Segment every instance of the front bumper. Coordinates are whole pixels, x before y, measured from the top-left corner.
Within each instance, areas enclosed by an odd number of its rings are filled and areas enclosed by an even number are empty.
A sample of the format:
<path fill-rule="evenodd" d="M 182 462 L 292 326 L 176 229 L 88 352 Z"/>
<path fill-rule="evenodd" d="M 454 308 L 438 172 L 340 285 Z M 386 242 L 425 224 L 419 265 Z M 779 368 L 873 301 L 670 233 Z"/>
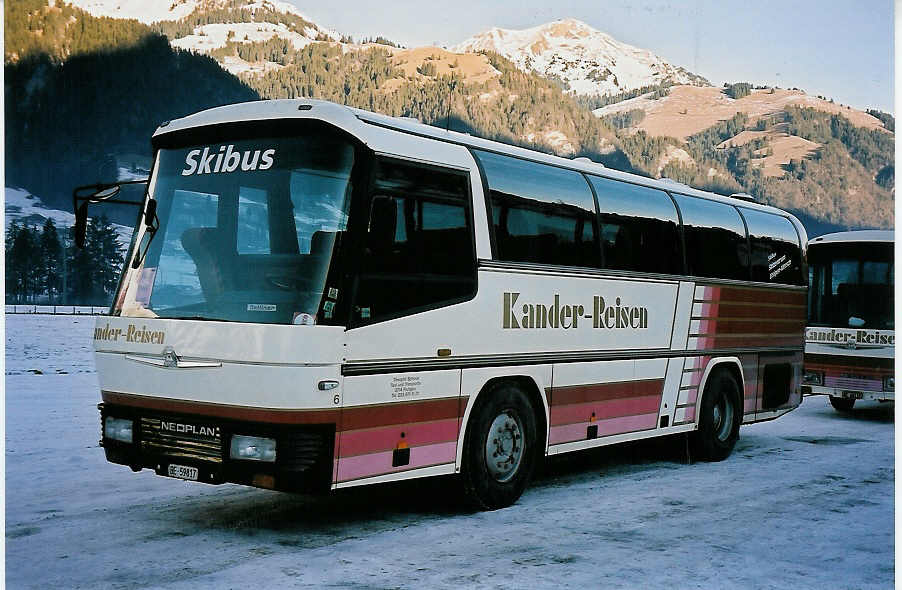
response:
<path fill-rule="evenodd" d="M 102 403 L 98 405 L 101 415 L 101 445 L 109 462 L 130 466 L 135 472 L 147 468 L 167 477 L 169 464 L 198 468 L 197 482 L 216 484 L 228 482 L 293 492 L 321 492 L 331 489 L 335 434 L 335 424 L 267 424 L 162 412 Z M 229 452 L 232 433 L 276 439 L 276 462 L 265 462 L 230 459 Z M 107 416 L 134 419 L 134 441 L 130 443 L 104 438 L 102 425 Z M 196 427 L 181 433 L 164 432 L 161 427 L 162 423 L 186 425 Z"/>
<path fill-rule="evenodd" d="M 858 391 L 824 386 L 808 385 L 802 385 L 802 391 L 803 395 L 828 395 L 832 397 L 861 400 L 882 401 L 894 401 L 894 391 Z"/>

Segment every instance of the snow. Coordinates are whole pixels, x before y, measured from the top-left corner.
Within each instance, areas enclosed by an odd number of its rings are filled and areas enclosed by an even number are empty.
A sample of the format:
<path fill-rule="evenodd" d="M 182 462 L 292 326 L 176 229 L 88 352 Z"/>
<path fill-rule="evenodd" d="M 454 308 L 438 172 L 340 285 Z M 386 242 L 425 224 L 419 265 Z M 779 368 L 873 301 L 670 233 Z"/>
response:
<path fill-rule="evenodd" d="M 213 486 L 187 483 L 106 463 L 99 445 L 98 386 L 90 352 L 93 321 L 82 317 L 7 315 L 6 320 L 7 367 L 6 384 L 6 583 L 13 588 L 252 588 L 304 586 L 532 588 L 579 587 L 632 588 L 885 588 L 893 585 L 893 406 L 870 403 L 847 416 L 834 411 L 823 397 L 807 398 L 799 409 L 775 421 L 745 427 L 733 456 L 721 463 L 686 464 L 683 438 L 618 446 L 554 460 L 514 507 L 469 515 L 443 503 L 447 480 L 425 480 L 387 486 L 359 488 L 324 497 L 292 495 L 231 485 Z"/>
<path fill-rule="evenodd" d="M 40 230 L 46 219 L 52 219 L 59 231 L 74 225 L 75 218 L 74 213 L 46 207 L 40 198 L 23 189 L 12 187 L 5 187 L 5 199 L 4 203 L 5 215 L 5 221 L 7 229 L 15 221 L 35 226 Z M 123 250 L 127 249 L 131 241 L 134 228 L 114 223 L 112 225 L 117 234 L 118 240 Z M 134 180 L 122 169 L 120 180 Z M 89 210 L 89 218 L 93 212 Z"/>
<path fill-rule="evenodd" d="M 663 82 L 668 79 L 676 83 L 709 85 L 705 81 L 649 51 L 626 44 L 575 19 L 565 19 L 522 30 L 494 28 L 474 36 L 451 49 L 456 52 L 494 51 L 510 59 L 523 71 L 534 71 L 542 76 L 559 79 L 565 83 L 572 92 L 583 95 L 610 94 Z"/>
<path fill-rule="evenodd" d="M 229 33 L 233 33 L 231 40 L 246 43 L 261 41 L 266 41 L 274 37 L 284 38 L 289 41 L 296 50 L 302 49 L 314 41 L 309 38 L 289 30 L 285 24 L 261 23 L 230 23 L 228 24 L 210 24 L 195 28 L 194 34 L 179 38 L 171 42 L 174 47 L 199 52 L 208 52 L 225 46 L 229 40 Z"/>
<path fill-rule="evenodd" d="M 179 20 L 189 15 L 198 7 L 225 7 L 230 3 L 226 0 L 150 0 L 67 0 L 68 3 L 84 10 L 93 16 L 100 17 L 106 16 L 114 18 L 135 19 L 147 24 L 165 20 Z M 311 21 L 291 3 L 269 0 L 247 0 L 243 7 L 252 10 L 260 8 L 266 8 L 279 12 L 297 15 L 306 20 Z"/>

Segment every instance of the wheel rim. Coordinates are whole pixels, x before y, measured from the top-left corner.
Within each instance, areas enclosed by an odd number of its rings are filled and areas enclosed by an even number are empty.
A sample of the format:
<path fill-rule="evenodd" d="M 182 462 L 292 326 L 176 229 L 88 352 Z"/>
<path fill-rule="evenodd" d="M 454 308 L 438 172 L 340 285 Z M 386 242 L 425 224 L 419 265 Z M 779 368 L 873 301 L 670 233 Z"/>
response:
<path fill-rule="evenodd" d="M 732 430 L 734 409 L 727 396 L 722 394 L 720 398 L 713 408 L 712 419 L 713 429 L 717 437 L 721 441 L 728 441 Z"/>
<path fill-rule="evenodd" d="M 485 459 L 488 471 L 491 477 L 499 482 L 506 482 L 510 480 L 516 475 L 523 456 L 523 428 L 519 418 L 512 410 L 507 410 L 500 413 L 493 421 L 490 427 L 486 441 L 485 450 Z"/>

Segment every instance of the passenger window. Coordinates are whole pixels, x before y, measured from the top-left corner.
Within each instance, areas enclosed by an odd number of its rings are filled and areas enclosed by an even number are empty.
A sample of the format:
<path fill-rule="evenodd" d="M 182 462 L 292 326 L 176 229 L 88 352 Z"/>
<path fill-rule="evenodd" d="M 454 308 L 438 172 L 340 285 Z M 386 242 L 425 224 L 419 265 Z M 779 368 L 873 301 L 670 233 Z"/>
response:
<path fill-rule="evenodd" d="M 596 210 L 593 195 L 584 177 L 577 172 L 497 154 L 474 150 L 484 170 L 490 193 L 496 254 L 498 260 L 559 265 L 596 267 L 600 266 Z"/>
<path fill-rule="evenodd" d="M 355 319 L 358 324 L 368 324 L 454 303 L 472 296 L 476 288 L 476 263 L 466 174 L 386 160 L 377 162 L 376 180 L 369 208 L 369 218 L 355 301 Z"/>
<path fill-rule="evenodd" d="M 736 208 L 728 204 L 706 199 L 674 195 L 676 201 L 682 215 L 688 271 L 690 275 L 704 277 L 749 280 L 749 254 L 744 223 Z"/>
<path fill-rule="evenodd" d="M 798 235 L 791 221 L 784 217 L 765 212 L 741 208 L 740 210 L 747 224 L 751 249 L 751 266 L 752 280 L 763 282 L 790 284 L 805 284 L 801 269 L 801 252 Z"/>
<path fill-rule="evenodd" d="M 598 198 L 603 267 L 609 269 L 670 274 L 683 274 L 682 245 L 679 230 L 679 219 L 673 202 L 665 192 L 641 186 L 594 176 L 588 176 Z"/>

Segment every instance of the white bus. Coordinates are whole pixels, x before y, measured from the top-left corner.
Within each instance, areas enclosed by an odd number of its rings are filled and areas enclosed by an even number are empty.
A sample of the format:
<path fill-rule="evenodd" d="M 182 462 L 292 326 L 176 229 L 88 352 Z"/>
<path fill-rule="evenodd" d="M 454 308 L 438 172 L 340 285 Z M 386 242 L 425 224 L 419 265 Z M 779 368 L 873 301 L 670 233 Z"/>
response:
<path fill-rule="evenodd" d="M 234 482 L 281 490 L 325 490 L 428 476 L 456 475 L 465 498 L 478 508 L 498 508 L 517 501 L 542 457 L 650 437 L 688 432 L 695 458 L 720 461 L 732 451 L 741 424 L 777 418 L 800 404 L 806 302 L 805 231 L 794 217 L 778 209 L 611 170 L 589 161 L 565 159 L 326 102 L 305 99 L 254 102 L 215 108 L 164 124 L 152 136 L 155 158 L 141 217 L 110 317 L 98 320 L 94 336 L 101 397 L 102 445 L 109 461 L 167 476 L 209 483 Z M 84 202 L 98 202 L 116 191 L 111 189 Z"/>
<path fill-rule="evenodd" d="M 809 253 L 809 271 L 810 277 L 808 326 L 806 330 L 806 348 L 803 393 L 829 395 L 830 402 L 838 411 L 851 411 L 857 400 L 894 401 L 894 232 L 869 230 L 834 233 L 811 239 Z"/>

